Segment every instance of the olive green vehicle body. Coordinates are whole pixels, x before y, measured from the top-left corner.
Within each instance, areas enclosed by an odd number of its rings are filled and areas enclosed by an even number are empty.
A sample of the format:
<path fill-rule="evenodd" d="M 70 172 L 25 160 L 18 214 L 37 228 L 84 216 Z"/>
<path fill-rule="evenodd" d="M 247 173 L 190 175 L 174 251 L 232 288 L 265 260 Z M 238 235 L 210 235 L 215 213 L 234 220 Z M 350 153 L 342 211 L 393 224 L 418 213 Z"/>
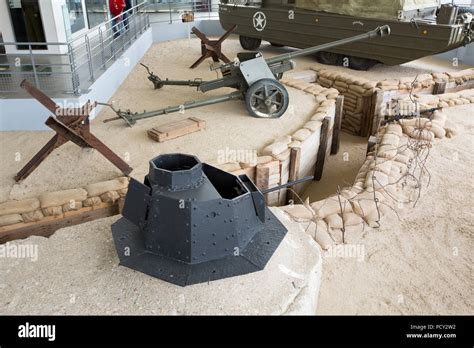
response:
<path fill-rule="evenodd" d="M 243 36 L 265 40 L 273 44 L 301 48 L 315 46 L 353 36 L 384 25 L 389 25 L 391 29 L 391 35 L 384 40 L 364 41 L 334 48 L 328 51 L 340 55 L 375 60 L 387 65 L 397 65 L 428 56 L 448 51 L 465 45 L 472 34 L 472 23 L 447 25 L 437 24 L 435 20 L 417 20 L 403 21 L 357 17 L 303 9 L 288 5 L 280 5 L 270 4 L 260 7 L 229 4 L 220 4 L 219 9 L 220 23 L 224 29 L 229 29 L 232 25 L 237 24 L 236 34 Z M 266 20 L 266 24 L 263 30 L 259 31 L 254 28 L 253 16 L 259 11 L 264 13 Z"/>

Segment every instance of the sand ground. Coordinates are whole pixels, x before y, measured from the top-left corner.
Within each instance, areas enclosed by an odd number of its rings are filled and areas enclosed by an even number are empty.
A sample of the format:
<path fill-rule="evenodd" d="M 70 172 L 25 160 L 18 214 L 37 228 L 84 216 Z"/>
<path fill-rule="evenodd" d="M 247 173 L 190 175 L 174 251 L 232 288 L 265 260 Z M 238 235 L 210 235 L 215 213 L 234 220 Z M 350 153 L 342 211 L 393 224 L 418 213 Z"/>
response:
<path fill-rule="evenodd" d="M 447 109 L 448 119 L 457 125 L 459 133 L 454 139 L 437 139 L 431 150 L 427 165 L 431 178 L 430 185 L 423 189 L 421 198 L 415 207 L 406 206 L 397 217 L 394 213 L 383 218 L 379 229 L 367 228 L 359 234 L 347 236 L 348 242 L 362 252 L 355 257 L 334 257 L 323 253 L 323 277 L 317 314 L 472 314 L 474 310 L 473 236 L 474 226 L 473 200 L 474 150 L 474 106 L 465 105 Z M 365 145 L 349 136 L 343 136 L 340 154 L 327 161 L 322 181 L 309 187 L 306 194 L 315 199 L 323 198 L 336 190 L 338 185 L 353 181 L 365 155 Z M 349 153 L 349 162 L 344 161 L 343 152 Z"/>
<path fill-rule="evenodd" d="M 106 123 L 101 121 L 116 115 L 109 109 L 102 109 L 92 124 L 92 132 L 114 151 L 128 162 L 135 169 L 130 175 L 141 181 L 148 170 L 148 161 L 160 154 L 179 152 L 197 155 L 203 161 L 215 161 L 225 149 L 240 151 L 245 157 L 254 156 L 253 150 L 260 150 L 277 138 L 294 132 L 307 122 L 313 114 L 316 106 L 313 96 L 289 87 L 290 107 L 283 117 L 276 119 L 265 119 L 255 118 L 248 115 L 243 101 L 234 101 L 185 111 L 183 114 L 175 113 L 139 121 L 133 128 L 128 128 L 122 120 Z M 3 164 L 0 168 L 0 202 L 10 199 L 19 199 L 33 197 L 43 192 L 80 187 L 89 183 L 110 179 L 121 175 L 120 171 L 104 158 L 96 151 L 85 150 L 69 142 L 53 152 L 31 175 L 19 184 L 14 182 L 13 177 L 27 162 L 49 139 L 55 133 L 46 131 L 44 132 L 2 132 L 0 138 L 0 159 Z M 138 64 L 110 100 L 117 108 L 130 109 L 134 111 L 153 110 L 173 105 L 179 105 L 184 102 L 233 92 L 228 88 L 209 92 L 205 94 L 189 87 L 171 86 L 155 91 L 144 68 Z M 217 77 L 216 72 L 209 70 L 208 60 L 193 70 L 187 69 L 200 54 L 200 46 L 197 40 L 180 40 L 173 42 L 165 42 L 152 46 L 141 61 L 162 78 L 179 79 L 188 79 L 198 77 L 209 80 Z M 146 131 L 156 126 L 188 117 L 195 117 L 205 120 L 207 124 L 206 130 L 162 143 L 158 143 L 148 138 Z M 231 57 L 241 50 L 237 40 L 233 40 L 226 50 Z M 49 116 L 46 109 L 43 117 Z M 232 155 L 227 161 L 233 161 Z"/>
<path fill-rule="evenodd" d="M 367 229 L 360 235 L 349 237 L 349 242 L 363 246 L 364 260 L 360 262 L 353 258 L 336 258 L 324 257 L 323 277 L 318 314 L 460 314 L 473 312 L 473 273 L 472 269 L 473 227 L 472 199 L 474 106 L 460 106 L 447 110 L 449 118 L 458 125 L 459 135 L 455 138 L 438 141 L 433 148 L 428 166 L 432 177 L 430 186 L 423 191 L 423 197 L 414 209 L 405 208 L 399 219 L 395 216 L 386 217 L 380 229 Z M 131 176 L 141 179 L 147 171 L 149 159 L 161 153 L 172 152 L 187 152 L 195 154 L 205 161 L 216 159 L 218 150 L 261 148 L 277 136 L 291 133 L 302 125 L 312 112 L 311 98 L 290 88 L 290 98 L 294 107 L 294 116 L 271 121 L 254 119 L 246 115 L 243 104 L 238 101 L 194 110 L 182 115 L 168 115 L 140 122 L 133 128 L 126 128 L 122 122 L 103 124 L 103 119 L 113 116 L 109 110 L 103 110 L 92 124 L 93 132 L 119 154 L 128 158 L 135 169 Z M 14 184 L 13 176 L 26 162 L 51 136 L 52 132 L 2 132 L 0 139 L 0 201 L 35 196 L 43 191 L 71 188 L 120 175 L 119 171 L 94 151 L 83 150 L 71 143 L 56 151 L 28 178 L 20 184 Z M 163 107 L 202 97 L 201 93 L 186 88 L 172 87 L 157 91 L 153 90 L 142 67 L 138 66 L 111 99 L 116 106 L 138 110 Z M 216 75 L 208 70 L 207 62 L 193 72 L 186 68 L 199 56 L 199 45 L 197 41 L 181 40 L 154 45 L 141 61 L 151 66 L 153 71 L 163 77 L 188 79 L 193 77 L 212 78 Z M 366 140 L 343 134 L 340 153 L 328 159 L 322 181 L 311 186 L 307 192 L 312 200 L 322 199 L 353 180 L 365 157 Z M 161 144 L 155 143 L 146 137 L 145 131 L 154 126 L 190 116 L 205 119 L 208 123 L 208 130 Z M 370 78 L 392 78 L 433 71 L 444 71 L 462 69 L 433 58 L 426 58 L 401 66 L 393 67 L 377 66 L 369 72 L 351 72 Z M 224 44 L 224 51 L 231 57 L 240 50 L 237 40 L 231 39 Z M 310 57 L 297 59 L 297 70 L 319 65 Z M 261 48 L 266 56 L 289 51 L 284 48 L 276 48 L 266 45 Z M 14 161 L 19 153 L 21 161 Z"/>

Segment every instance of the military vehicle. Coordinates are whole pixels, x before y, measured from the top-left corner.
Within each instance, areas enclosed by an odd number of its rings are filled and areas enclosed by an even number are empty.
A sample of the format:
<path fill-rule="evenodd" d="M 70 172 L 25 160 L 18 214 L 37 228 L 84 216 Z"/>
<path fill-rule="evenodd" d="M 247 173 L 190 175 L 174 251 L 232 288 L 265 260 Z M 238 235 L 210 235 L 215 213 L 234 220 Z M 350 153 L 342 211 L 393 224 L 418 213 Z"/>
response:
<path fill-rule="evenodd" d="M 448 51 L 471 43 L 473 36 L 473 9 L 447 5 L 440 5 L 439 0 L 349 0 L 343 1 L 321 0 L 223 0 L 219 7 L 219 18 L 224 30 L 236 25 L 235 33 L 239 35 L 242 48 L 249 50 L 257 50 L 264 39 L 275 46 L 287 46 L 301 48 L 315 46 L 349 37 L 383 25 L 390 25 L 392 35 L 383 41 L 372 42 L 364 41 L 330 49 L 316 54 L 317 61 L 332 65 L 345 65 L 358 70 L 366 70 L 378 63 L 389 65 L 398 65 L 423 57 Z"/>

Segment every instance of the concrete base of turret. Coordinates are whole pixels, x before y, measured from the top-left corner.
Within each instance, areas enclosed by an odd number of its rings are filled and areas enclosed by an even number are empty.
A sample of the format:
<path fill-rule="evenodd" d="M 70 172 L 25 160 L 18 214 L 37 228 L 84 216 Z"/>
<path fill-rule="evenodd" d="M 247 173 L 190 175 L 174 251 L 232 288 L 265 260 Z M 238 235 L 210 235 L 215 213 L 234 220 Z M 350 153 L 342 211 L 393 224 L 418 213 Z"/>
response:
<path fill-rule="evenodd" d="M 300 224 L 289 221 L 279 208 L 271 208 L 273 212 L 287 228 L 288 232 L 263 271 L 201 284 L 182 287 L 171 284 L 119 265 L 112 237 L 110 226 L 119 216 L 98 220 L 57 231 L 51 238 L 33 237 L 8 243 L 2 251 L 8 251 L 0 263 L 0 272 L 4 278 L 0 285 L 3 296 L 0 305 L 0 312 L 4 314 L 164 314 L 224 314 L 315 314 L 320 284 L 322 263 L 319 246 L 302 230 Z M 13 250 L 20 251 L 20 247 L 31 252 L 23 254 L 32 258 L 14 256 Z"/>

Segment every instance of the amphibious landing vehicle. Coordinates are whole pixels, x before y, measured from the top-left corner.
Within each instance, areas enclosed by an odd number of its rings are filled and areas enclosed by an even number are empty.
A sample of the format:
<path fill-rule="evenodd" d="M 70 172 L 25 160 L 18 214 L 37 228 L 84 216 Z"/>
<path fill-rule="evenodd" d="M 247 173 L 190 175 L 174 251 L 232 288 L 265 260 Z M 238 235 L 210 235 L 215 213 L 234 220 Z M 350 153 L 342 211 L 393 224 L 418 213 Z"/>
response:
<path fill-rule="evenodd" d="M 239 35 L 242 48 L 249 50 L 257 50 L 263 39 L 275 46 L 285 46 L 304 48 L 323 44 L 353 36 L 384 25 L 389 25 L 391 29 L 391 36 L 382 41 L 369 42 L 368 40 L 330 49 L 316 54 L 318 61 L 325 64 L 336 65 L 346 64 L 353 69 L 366 70 L 378 63 L 389 65 L 398 65 L 423 57 L 448 51 L 472 43 L 474 25 L 472 8 L 460 7 L 449 5 L 440 5 L 439 0 L 351 0 L 341 1 L 323 0 L 222 0 L 219 9 L 219 18 L 224 29 L 237 25 L 235 33 Z"/>

